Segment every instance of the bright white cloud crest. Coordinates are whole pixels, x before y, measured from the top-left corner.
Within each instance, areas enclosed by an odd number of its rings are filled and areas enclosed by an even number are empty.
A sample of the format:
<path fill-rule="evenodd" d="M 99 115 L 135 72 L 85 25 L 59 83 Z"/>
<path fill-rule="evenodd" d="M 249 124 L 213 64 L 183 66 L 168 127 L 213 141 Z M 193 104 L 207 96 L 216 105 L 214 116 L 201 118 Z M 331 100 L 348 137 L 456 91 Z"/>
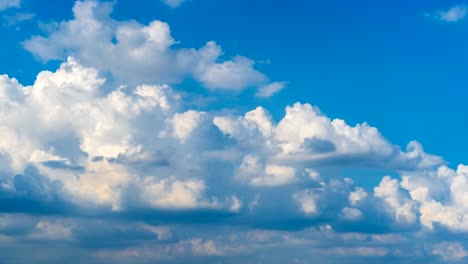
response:
<path fill-rule="evenodd" d="M 2 109 L 1 137 L 10 139 L 1 142 L 3 170 L 19 174 L 29 165 L 35 165 L 44 177 L 62 183 L 64 192 L 79 204 L 109 205 L 113 210 L 121 210 L 127 187 L 140 188 L 142 193 L 138 201 L 151 207 L 162 208 L 230 208 L 230 197 L 237 195 L 231 192 L 225 197 L 216 197 L 205 194 L 210 173 L 204 157 L 214 152 L 225 153 L 229 156 L 228 161 L 235 169 L 224 176 L 240 183 L 252 186 L 281 186 L 304 180 L 301 175 L 307 166 L 326 167 L 330 165 L 345 167 L 349 156 L 358 156 L 361 162 L 385 162 L 396 168 L 407 169 L 435 166 L 441 162 L 439 158 L 426 154 L 419 149 L 417 153 L 401 151 L 387 142 L 375 129 L 365 124 L 351 127 L 340 120 L 330 120 L 310 105 L 297 104 L 287 108 L 285 118 L 276 125 L 265 109 L 259 108 L 242 116 L 225 116 L 185 109 L 182 96 L 168 85 L 143 85 L 132 88 L 118 87 L 113 90 L 107 89 L 106 82 L 95 69 L 83 66 L 71 57 L 55 72 L 41 72 L 32 86 L 23 88 L 16 80 L 3 76 L 1 86 Z M 223 159 L 216 161 L 211 157 L 212 166 L 222 166 Z M 211 190 L 217 186 L 208 186 Z"/>

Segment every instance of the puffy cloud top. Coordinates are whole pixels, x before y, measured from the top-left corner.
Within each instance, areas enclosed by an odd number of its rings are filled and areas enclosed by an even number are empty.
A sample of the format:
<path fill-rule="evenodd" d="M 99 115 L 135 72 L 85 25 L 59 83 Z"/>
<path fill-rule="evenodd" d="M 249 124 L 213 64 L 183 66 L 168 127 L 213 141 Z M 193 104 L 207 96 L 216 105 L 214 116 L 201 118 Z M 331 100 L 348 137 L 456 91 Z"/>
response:
<path fill-rule="evenodd" d="M 112 9 L 112 3 L 101 3 L 91 0 L 77 2 L 73 9 L 74 19 L 59 23 L 45 36 L 35 36 L 23 43 L 24 47 L 43 61 L 62 59 L 71 54 L 85 64 L 110 72 L 115 78 L 134 85 L 144 83 L 164 84 L 169 83 L 177 83 L 190 76 L 207 88 L 213 90 L 221 90 L 238 91 L 251 87 L 267 85 L 268 77 L 255 69 L 255 61 L 246 57 L 238 55 L 228 60 L 222 60 L 223 52 L 220 46 L 213 41 L 209 41 L 202 48 L 180 48 L 177 41 L 173 39 L 169 25 L 164 22 L 156 20 L 151 22 L 147 25 L 143 25 L 135 21 L 114 21 L 110 16 Z M 262 88 L 263 96 L 271 96 L 278 88 L 271 87 L 266 91 Z M 165 1 L 172 6 L 176 6 L 183 1 Z"/>
<path fill-rule="evenodd" d="M 388 142 L 375 128 L 365 124 L 350 126 L 340 119 L 331 120 L 311 105 L 298 103 L 286 108 L 285 117 L 276 123 L 265 109 L 260 107 L 241 116 L 217 114 L 186 109 L 182 95 L 168 85 L 143 85 L 132 87 L 111 87 L 96 69 L 84 66 L 71 56 L 56 72 L 42 71 L 32 86 L 24 87 L 14 79 L 2 75 L 0 85 L 1 110 L 0 135 L 5 139 L 0 143 L 2 171 L 8 172 L 2 183 L 15 193 L 17 175 L 32 167 L 37 168 L 39 183 L 52 182 L 58 183 L 54 190 L 63 200 L 88 210 L 100 207 L 122 212 L 137 208 L 180 209 L 239 210 L 240 204 L 248 204 L 259 187 L 277 188 L 276 192 L 289 197 L 291 204 L 300 203 L 297 213 L 302 211 L 307 214 L 319 212 L 315 201 L 338 187 L 327 187 L 329 179 L 319 176 L 321 171 L 331 167 L 344 169 L 349 166 L 372 166 L 406 170 L 434 167 L 442 163 L 441 158 L 424 153 L 420 145 L 413 141 L 406 152 Z M 381 187 L 376 188 L 376 197 L 382 197 L 392 208 L 397 209 L 404 205 L 396 195 L 398 184 L 384 179 Z M 345 203 L 356 204 L 365 197 L 361 188 L 354 190 L 352 185 L 341 183 L 348 193 L 343 193 Z M 280 188 L 294 183 L 318 182 L 326 189 L 318 192 L 302 189 L 299 184 L 291 190 Z M 238 186 L 230 190 L 222 188 L 217 177 L 224 177 L 223 181 Z M 237 198 L 247 193 L 246 200 Z M 356 211 L 346 210 L 356 216 Z"/>

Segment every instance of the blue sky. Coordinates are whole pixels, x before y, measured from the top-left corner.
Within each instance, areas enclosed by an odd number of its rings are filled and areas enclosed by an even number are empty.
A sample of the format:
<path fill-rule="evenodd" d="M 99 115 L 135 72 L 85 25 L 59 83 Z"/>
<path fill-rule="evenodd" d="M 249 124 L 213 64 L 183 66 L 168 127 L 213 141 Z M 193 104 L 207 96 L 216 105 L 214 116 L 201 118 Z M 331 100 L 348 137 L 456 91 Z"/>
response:
<path fill-rule="evenodd" d="M 220 1 L 216 0 L 60 1 L 0 0 L 0 74 L 0 113 L 0 221 L 0 242 L 5 263 L 30 263 L 29 255 L 45 263 L 59 263 L 77 256 L 76 263 L 220 262 L 225 263 L 310 263 L 313 259 L 325 263 L 426 262 L 430 263 L 463 262 L 468 255 L 468 246 L 463 238 L 468 230 L 464 217 L 468 214 L 465 199 L 468 176 L 468 153 L 466 91 L 468 60 L 468 3 L 461 1 L 296 1 Z"/>

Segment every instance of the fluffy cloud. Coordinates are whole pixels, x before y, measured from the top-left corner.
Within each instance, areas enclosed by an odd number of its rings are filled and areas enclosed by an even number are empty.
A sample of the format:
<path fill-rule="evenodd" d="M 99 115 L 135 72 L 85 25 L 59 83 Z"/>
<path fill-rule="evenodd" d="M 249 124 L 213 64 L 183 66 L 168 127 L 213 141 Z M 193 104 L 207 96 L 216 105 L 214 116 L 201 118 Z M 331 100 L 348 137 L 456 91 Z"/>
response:
<path fill-rule="evenodd" d="M 407 172 L 402 175 L 401 188 L 407 191 L 413 200 L 417 202 L 419 211 L 421 224 L 426 228 L 433 229 L 438 226 L 457 232 L 467 232 L 468 228 L 466 216 L 468 211 L 466 200 L 466 189 L 468 182 L 468 168 L 463 165 L 459 165 L 456 171 L 444 166 L 440 167 L 436 170 L 432 170 L 424 172 Z"/>
<path fill-rule="evenodd" d="M 239 91 L 251 86 L 260 86 L 256 96 L 269 97 L 285 87 L 283 82 L 269 82 L 267 77 L 254 68 L 254 61 L 241 56 L 222 61 L 223 50 L 212 41 L 198 49 L 178 48 L 166 23 L 156 20 L 144 26 L 134 21 L 116 21 L 109 17 L 113 4 L 93 1 L 76 2 L 73 20 L 62 22 L 45 37 L 34 37 L 24 43 L 25 47 L 43 60 L 66 59 L 56 71 L 41 71 L 32 85 L 26 87 L 10 76 L 0 75 L 0 209 L 0 217 L 0 254 L 12 262 L 28 262 L 22 254 L 11 254 L 12 247 L 26 252 L 39 263 L 63 262 L 79 255 L 76 263 L 114 263 L 195 262 L 243 262 L 243 257 L 269 263 L 310 262 L 311 257 L 319 262 L 340 263 L 346 260 L 355 263 L 374 263 L 376 259 L 393 261 L 464 260 L 467 245 L 459 235 L 468 232 L 467 208 L 468 168 L 462 164 L 455 170 L 446 167 L 441 157 L 426 153 L 420 143 L 412 141 L 404 148 L 393 144 L 368 123 L 348 124 L 343 120 L 326 116 L 318 108 L 307 103 L 297 103 L 286 107 L 284 116 L 275 121 L 266 108 L 258 107 L 246 113 L 192 109 L 185 93 L 170 85 L 190 76 L 207 88 Z M 343 171 L 357 169 L 392 170 L 398 177 L 384 176 L 377 186 L 358 187 L 352 179 L 343 177 Z M 62 255 L 49 252 L 46 245 L 58 246 Z M 52 254 L 47 259 L 43 259 L 44 252 Z M 31 249 L 30 243 L 37 243 L 37 248 Z"/>
<path fill-rule="evenodd" d="M 188 77 L 193 78 L 209 89 L 239 91 L 254 86 L 261 86 L 269 80 L 266 76 L 254 68 L 256 62 L 246 57 L 238 55 L 228 60 L 222 60 L 223 51 L 219 45 L 212 41 L 208 42 L 201 48 L 181 48 L 178 41 L 173 39 L 169 25 L 164 22 L 155 20 L 145 26 L 135 21 L 114 21 L 110 16 L 112 9 L 112 3 L 101 3 L 91 0 L 77 2 L 73 9 L 74 19 L 56 24 L 54 29 L 49 31 L 46 36 L 35 36 L 23 43 L 24 47 L 43 61 L 63 59 L 72 54 L 83 63 L 110 72 L 117 79 L 132 84 L 150 83 L 155 84 L 177 83 Z M 173 6 L 181 1 L 166 1 Z"/>
<path fill-rule="evenodd" d="M 417 220 L 417 216 L 414 203 L 409 197 L 405 197 L 404 193 L 400 191 L 400 188 L 398 180 L 392 179 L 388 176 L 387 176 L 382 179 L 379 185 L 375 188 L 374 193 L 375 197 L 382 199 L 395 216 L 395 220 L 399 223 L 408 224 L 414 224 Z"/>
<path fill-rule="evenodd" d="M 350 126 L 340 119 L 331 119 L 323 115 L 319 109 L 308 104 L 297 103 L 287 107 L 285 116 L 276 125 L 272 120 L 267 111 L 260 107 L 253 111 L 249 112 L 243 117 L 222 117 L 218 116 L 214 118 L 214 123 L 223 133 L 235 139 L 240 146 L 250 146 L 252 151 L 249 158 L 252 162 L 242 163 L 245 165 L 250 164 L 252 168 L 260 166 L 277 165 L 288 163 L 297 166 L 313 166 L 317 167 L 354 165 L 384 167 L 403 170 L 422 168 L 431 168 L 444 162 L 440 157 L 426 154 L 420 144 L 414 141 L 408 144 L 406 151 L 402 151 L 398 146 L 394 146 L 381 136 L 377 129 L 365 123 L 354 126 Z"/>
<path fill-rule="evenodd" d="M 241 212 L 243 204 L 250 204 L 256 197 L 256 188 L 269 187 L 264 196 L 280 194 L 286 198 L 284 206 L 291 206 L 291 217 L 299 217 L 316 213 L 358 215 L 358 208 L 353 208 L 368 197 L 362 189 L 353 187 L 353 183 L 337 181 L 320 172 L 358 165 L 410 170 L 437 166 L 442 162 L 441 158 L 424 153 L 419 144 L 413 142 L 406 152 L 391 144 L 378 133 L 377 129 L 365 124 L 350 126 L 340 119 L 331 120 L 311 105 L 298 103 L 286 109 L 286 116 L 276 123 L 264 108 L 260 107 L 241 116 L 225 115 L 189 110 L 184 106 L 184 97 L 168 85 L 143 85 L 132 87 L 120 86 L 113 88 L 96 69 L 84 66 L 70 57 L 56 72 L 42 71 L 32 86 L 24 87 L 14 79 L 2 76 L 0 84 L 1 112 L 0 134 L 5 139 L 0 143 L 2 171 L 8 172 L 2 179 L 4 190 L 18 194 L 20 189 L 32 188 L 30 184 L 19 186 L 19 173 L 31 178 L 28 167 L 36 168 L 33 175 L 42 196 L 51 191 L 64 201 L 87 210 L 123 212 L 144 208 L 151 210 L 209 210 L 231 212 Z M 405 202 L 397 197 L 398 186 L 391 180 L 388 188 L 385 180 L 377 189 L 375 194 L 405 218 Z M 262 199 L 256 203 L 260 211 L 269 204 L 267 200 Z M 235 184 L 230 191 L 220 188 L 225 184 Z M 308 184 L 316 184 L 321 187 L 317 189 L 304 188 Z M 44 189 L 46 182 L 54 183 L 52 190 Z M 333 208 L 328 205 L 342 202 L 342 208 Z"/>

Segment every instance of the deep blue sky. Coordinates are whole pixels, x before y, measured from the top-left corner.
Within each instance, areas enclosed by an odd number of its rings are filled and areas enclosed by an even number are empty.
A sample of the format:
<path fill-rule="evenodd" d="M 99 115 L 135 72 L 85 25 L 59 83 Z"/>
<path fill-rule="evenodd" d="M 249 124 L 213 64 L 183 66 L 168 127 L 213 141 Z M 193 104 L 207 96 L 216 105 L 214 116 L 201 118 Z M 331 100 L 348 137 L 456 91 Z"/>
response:
<path fill-rule="evenodd" d="M 394 143 L 405 145 L 409 140 L 416 139 L 422 142 L 428 152 L 443 156 L 452 166 L 467 160 L 468 139 L 466 133 L 468 124 L 464 121 L 468 113 L 466 85 L 468 81 L 467 20 L 456 23 L 444 23 L 427 18 L 423 14 L 459 3 L 458 1 L 393 1 L 389 2 L 363 1 L 288 1 L 206 0 L 190 1 L 175 10 L 155 1 L 117 1 L 113 17 L 120 19 L 134 18 L 143 23 L 156 19 L 169 22 L 175 39 L 179 40 L 181 46 L 199 47 L 209 40 L 216 40 L 227 52 L 226 56 L 241 54 L 256 60 L 271 63 L 257 66 L 271 78 L 289 81 L 288 88 L 278 96 L 258 102 L 255 98 L 233 95 L 232 104 L 245 104 L 246 110 L 257 104 L 265 105 L 278 119 L 283 113 L 284 106 L 298 101 L 309 102 L 318 106 L 329 116 L 343 118 L 352 124 L 365 121 L 375 126 Z M 32 12 L 37 15 L 36 19 L 22 24 L 21 29 L 5 28 L 0 31 L 0 55 L 2 59 L 0 71 L 17 78 L 24 83 L 32 83 L 38 71 L 56 64 L 43 65 L 22 49 L 19 42 L 39 32 L 38 21 L 51 22 L 70 18 L 73 1 L 50 0 L 45 4 L 29 0 L 24 3 L 22 12 Z M 6 14 L 16 12 L 10 9 Z"/>

